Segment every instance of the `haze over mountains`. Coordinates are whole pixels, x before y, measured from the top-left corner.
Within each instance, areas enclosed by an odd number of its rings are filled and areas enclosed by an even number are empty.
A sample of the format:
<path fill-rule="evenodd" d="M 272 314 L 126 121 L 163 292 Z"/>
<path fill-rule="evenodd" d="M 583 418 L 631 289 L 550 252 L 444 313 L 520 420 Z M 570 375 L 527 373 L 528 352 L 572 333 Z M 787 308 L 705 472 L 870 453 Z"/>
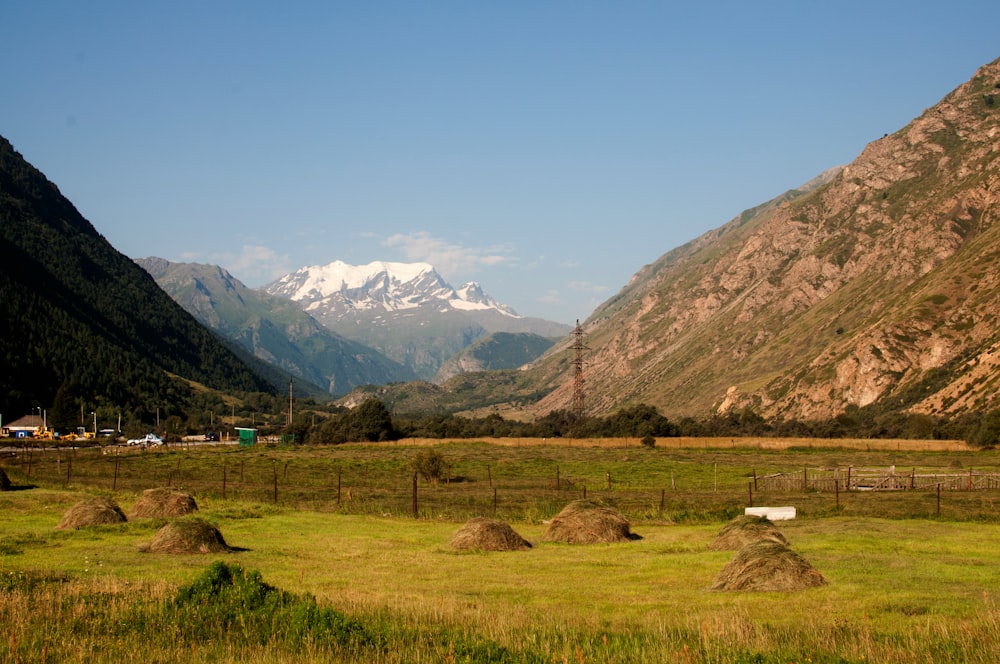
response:
<path fill-rule="evenodd" d="M 903 128 L 871 142 L 851 164 L 828 171 L 802 187 L 753 208 L 643 268 L 585 321 L 585 411 L 598 416 L 642 402 L 671 417 L 745 413 L 768 418 L 816 420 L 866 411 L 952 416 L 996 408 L 1000 365 L 1000 62 L 996 60 Z M 241 301 L 243 322 L 228 332 L 256 342 L 284 327 L 332 344 L 340 337 L 373 348 L 422 379 L 439 378 L 443 384 L 397 383 L 379 388 L 377 394 L 397 410 L 461 411 L 484 406 L 524 418 L 570 408 L 574 402 L 574 353 L 566 326 L 519 317 L 472 286 L 452 289 L 427 265 L 378 264 L 357 267 L 335 264 L 302 269 L 267 286 L 265 293 L 248 294 L 221 269 L 190 281 L 186 299 L 221 331 L 226 308 Z M 4 321 L 1 376 L 7 399 L 21 405 L 52 398 L 61 385 L 71 394 L 103 387 L 90 356 L 129 377 L 113 391 L 126 399 L 127 383 L 151 375 L 165 387 L 148 389 L 163 399 L 174 375 L 231 389 L 272 389 L 161 292 L 149 278 L 107 244 L 55 189 L 5 142 L 0 146 L 4 300 L 15 314 Z M 525 369 L 473 372 L 446 379 L 446 362 L 488 335 L 526 333 L 562 341 Z M 299 305 L 335 336 L 291 314 L 281 302 Z M 258 323 L 248 324 L 254 307 L 260 307 Z M 68 355 L 61 348 L 86 349 Z"/>

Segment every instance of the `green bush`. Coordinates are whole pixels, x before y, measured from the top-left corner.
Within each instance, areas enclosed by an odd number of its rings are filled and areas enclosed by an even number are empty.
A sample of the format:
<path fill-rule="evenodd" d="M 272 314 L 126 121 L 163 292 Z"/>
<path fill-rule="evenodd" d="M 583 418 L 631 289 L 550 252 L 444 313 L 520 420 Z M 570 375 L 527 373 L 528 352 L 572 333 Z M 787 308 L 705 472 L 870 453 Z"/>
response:
<path fill-rule="evenodd" d="M 446 459 L 441 453 L 434 450 L 423 450 L 416 455 L 414 459 L 414 469 L 421 478 L 427 481 L 436 483 L 447 477 L 450 467 Z"/>

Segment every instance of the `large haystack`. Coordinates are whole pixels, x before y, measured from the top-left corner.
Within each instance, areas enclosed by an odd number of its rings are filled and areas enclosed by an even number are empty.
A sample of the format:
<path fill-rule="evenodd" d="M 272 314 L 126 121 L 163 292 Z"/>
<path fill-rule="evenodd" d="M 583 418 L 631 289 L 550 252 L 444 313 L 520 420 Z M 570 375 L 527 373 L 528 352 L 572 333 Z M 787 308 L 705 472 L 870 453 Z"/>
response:
<path fill-rule="evenodd" d="M 584 499 L 572 502 L 551 520 L 543 539 L 547 541 L 555 541 L 576 544 L 586 544 L 622 542 L 638 538 L 630 532 L 630 524 L 622 514 L 602 502 Z"/>
<path fill-rule="evenodd" d="M 190 518 L 176 520 L 164 526 L 158 530 L 153 539 L 143 550 L 155 553 L 170 553 L 179 554 L 228 552 L 232 550 L 225 541 L 220 531 L 203 519 L 197 518 Z"/>
<path fill-rule="evenodd" d="M 167 488 L 146 489 L 134 506 L 130 515 L 131 518 L 167 518 L 183 516 L 199 510 L 193 497 L 188 494 Z"/>
<path fill-rule="evenodd" d="M 8 476 L 4 470 L 0 467 L 0 491 L 9 491 L 13 486 Z"/>
<path fill-rule="evenodd" d="M 57 527 L 59 529 L 76 529 L 90 526 L 122 523 L 127 521 L 126 515 L 114 501 L 107 498 L 99 497 L 82 501 L 70 508 L 64 515 Z"/>
<path fill-rule="evenodd" d="M 737 551 L 748 544 L 760 541 L 770 541 L 788 546 L 788 541 L 776 526 L 768 518 L 749 515 L 742 515 L 725 525 L 719 532 L 708 548 L 715 551 L 730 550 Z"/>
<path fill-rule="evenodd" d="M 451 541 L 451 546 L 455 549 L 493 551 L 513 551 L 531 548 L 531 544 L 515 531 L 510 525 L 497 520 L 481 517 L 477 517 L 470 520 L 456 532 Z"/>
<path fill-rule="evenodd" d="M 824 576 L 802 557 L 781 543 L 769 541 L 757 541 L 749 544 L 740 549 L 732 560 L 722 569 L 711 589 L 723 591 L 745 591 L 790 592 L 827 584 Z"/>

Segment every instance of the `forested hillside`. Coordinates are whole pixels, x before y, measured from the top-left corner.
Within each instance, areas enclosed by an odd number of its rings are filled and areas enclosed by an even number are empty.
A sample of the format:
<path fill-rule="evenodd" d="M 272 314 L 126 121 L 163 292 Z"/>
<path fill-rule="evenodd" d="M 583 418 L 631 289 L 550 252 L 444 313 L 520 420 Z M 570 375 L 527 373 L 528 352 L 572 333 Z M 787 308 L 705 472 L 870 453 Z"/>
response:
<path fill-rule="evenodd" d="M 48 409 L 52 423 L 79 422 L 81 408 L 113 405 L 128 415 L 148 420 L 156 408 L 175 413 L 191 407 L 193 398 L 187 380 L 220 390 L 273 392 L 273 388 L 244 364 L 211 333 L 160 290 L 148 274 L 113 248 L 43 174 L 24 160 L 6 139 L 0 137 L 0 301 L 4 305 L 0 323 L 0 411 L 10 420 L 37 407 Z"/>

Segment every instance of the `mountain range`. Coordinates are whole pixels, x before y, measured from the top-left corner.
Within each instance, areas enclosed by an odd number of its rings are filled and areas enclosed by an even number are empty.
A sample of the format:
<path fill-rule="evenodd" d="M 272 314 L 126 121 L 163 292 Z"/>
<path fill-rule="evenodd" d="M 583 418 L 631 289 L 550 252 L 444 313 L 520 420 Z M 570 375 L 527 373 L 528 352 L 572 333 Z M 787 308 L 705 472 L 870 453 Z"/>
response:
<path fill-rule="evenodd" d="M 329 330 L 375 349 L 409 368 L 421 379 L 432 380 L 446 361 L 477 340 L 498 332 L 530 334 L 550 338 L 563 337 L 571 328 L 566 325 L 531 317 L 523 317 L 485 293 L 478 283 L 470 282 L 456 289 L 447 283 L 430 264 L 422 263 L 373 262 L 359 267 L 335 261 L 326 265 L 304 267 L 263 287 L 265 293 L 293 301 Z"/>
<path fill-rule="evenodd" d="M 790 420 L 824 420 L 864 413 L 954 417 L 997 409 L 1000 363 L 1000 59 L 980 68 L 972 78 L 905 126 L 868 144 L 855 160 L 751 209 L 641 268 L 621 291 L 597 308 L 581 327 L 582 336 L 566 336 L 567 326 L 525 318 L 491 300 L 475 285 L 451 289 L 430 266 L 383 263 L 354 267 L 339 263 L 302 269 L 251 295 L 222 270 L 187 285 L 187 303 L 221 332 L 214 335 L 166 295 L 146 272 L 112 248 L 52 185 L 4 140 L 0 142 L 0 295 L 8 309 L 0 324 L 0 388 L 6 408 L 25 409 L 41 402 L 76 407 L 89 394 L 138 409 L 162 402 L 196 399 L 202 386 L 222 391 L 274 391 L 274 384 L 247 366 L 248 347 L 259 353 L 264 346 L 247 340 L 323 333 L 309 319 L 346 339 L 373 348 L 424 380 L 356 388 L 341 403 L 375 395 L 399 412 L 472 412 L 479 408 L 527 420 L 565 409 L 600 416 L 637 404 L 650 404 L 671 418 L 737 415 Z M 528 365 L 517 368 L 467 372 L 449 376 L 448 361 L 466 350 L 491 356 L 488 335 L 503 348 L 539 352 L 529 337 L 503 338 L 500 333 L 531 334 L 559 341 Z M 292 318 L 282 301 L 302 308 L 311 318 Z M 246 308 L 230 321 L 221 314 L 235 303 Z"/>
<path fill-rule="evenodd" d="M 192 263 L 177 263 L 154 257 L 136 260 L 175 301 L 209 328 L 239 344 L 256 357 L 319 387 L 327 394 L 345 394 L 357 386 L 416 380 L 416 376 L 411 370 L 370 348 L 329 331 L 293 302 L 247 287 L 222 267 Z"/>

